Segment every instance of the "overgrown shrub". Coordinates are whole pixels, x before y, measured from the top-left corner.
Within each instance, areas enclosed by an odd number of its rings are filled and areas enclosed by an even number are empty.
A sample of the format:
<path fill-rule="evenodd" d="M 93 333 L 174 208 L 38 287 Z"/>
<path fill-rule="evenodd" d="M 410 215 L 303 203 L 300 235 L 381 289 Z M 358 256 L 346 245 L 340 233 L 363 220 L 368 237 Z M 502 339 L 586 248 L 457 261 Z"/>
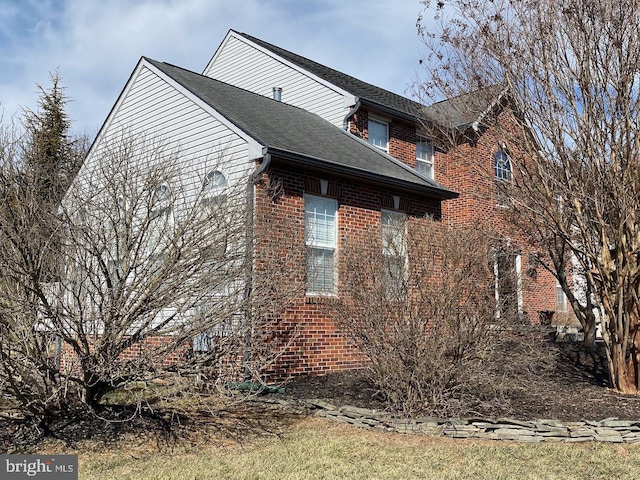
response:
<path fill-rule="evenodd" d="M 514 328 L 523 321 L 517 310 L 517 291 L 508 291 L 507 285 L 517 285 L 518 278 L 507 278 L 515 273 L 499 267 L 502 249 L 478 226 L 472 229 L 448 226 L 439 222 L 410 218 L 382 228 L 369 230 L 342 251 L 340 271 L 344 294 L 328 307 L 333 319 L 369 359 L 369 372 L 372 381 L 392 408 L 405 414 L 424 412 L 443 415 L 453 415 L 471 411 L 478 402 L 494 401 L 508 385 L 525 377 L 522 373 L 537 368 L 527 344 L 536 340 L 532 328 Z"/>

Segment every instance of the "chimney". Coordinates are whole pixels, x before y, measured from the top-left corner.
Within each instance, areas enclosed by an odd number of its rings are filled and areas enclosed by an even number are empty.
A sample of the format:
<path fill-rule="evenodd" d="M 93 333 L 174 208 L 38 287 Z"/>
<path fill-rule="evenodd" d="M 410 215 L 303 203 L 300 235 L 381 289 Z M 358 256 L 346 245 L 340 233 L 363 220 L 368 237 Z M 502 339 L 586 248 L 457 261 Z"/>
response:
<path fill-rule="evenodd" d="M 273 99 L 277 101 L 281 101 L 282 93 L 282 88 L 280 87 L 273 87 Z"/>

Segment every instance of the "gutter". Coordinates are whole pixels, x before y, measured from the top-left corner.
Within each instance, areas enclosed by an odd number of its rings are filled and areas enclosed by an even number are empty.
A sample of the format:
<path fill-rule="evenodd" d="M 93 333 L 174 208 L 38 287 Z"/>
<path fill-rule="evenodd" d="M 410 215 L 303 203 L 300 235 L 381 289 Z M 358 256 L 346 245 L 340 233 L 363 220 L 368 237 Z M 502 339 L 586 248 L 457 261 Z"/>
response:
<path fill-rule="evenodd" d="M 324 172 L 330 171 L 335 174 L 344 177 L 356 177 L 361 180 L 371 183 L 393 187 L 399 190 L 407 191 L 429 197 L 444 200 L 457 198 L 460 194 L 442 187 L 413 184 L 407 181 L 377 174 L 364 170 L 356 169 L 329 162 L 323 159 L 315 158 L 280 149 L 270 147 L 268 150 L 269 154 L 285 162 L 306 168 Z"/>
<path fill-rule="evenodd" d="M 251 297 L 253 290 L 254 260 L 253 262 L 254 242 L 255 202 L 255 185 L 261 176 L 271 163 L 271 156 L 267 151 L 267 147 L 263 147 L 263 160 L 260 166 L 252 172 L 247 183 L 246 197 L 247 203 L 246 226 L 246 256 L 245 260 L 247 265 L 245 283 L 245 289 L 244 296 L 245 300 L 244 313 L 246 324 L 246 329 L 244 337 L 244 342 L 245 350 L 243 356 L 244 372 L 243 376 L 245 381 L 251 380 L 252 374 L 251 370 L 248 366 L 251 359 L 253 322 L 252 321 L 252 309 L 249 301 Z"/>
<path fill-rule="evenodd" d="M 344 118 L 343 121 L 343 130 L 348 131 L 349 122 L 352 117 L 357 113 L 360 108 L 362 104 L 359 97 L 356 97 L 356 102 L 354 106 Z"/>

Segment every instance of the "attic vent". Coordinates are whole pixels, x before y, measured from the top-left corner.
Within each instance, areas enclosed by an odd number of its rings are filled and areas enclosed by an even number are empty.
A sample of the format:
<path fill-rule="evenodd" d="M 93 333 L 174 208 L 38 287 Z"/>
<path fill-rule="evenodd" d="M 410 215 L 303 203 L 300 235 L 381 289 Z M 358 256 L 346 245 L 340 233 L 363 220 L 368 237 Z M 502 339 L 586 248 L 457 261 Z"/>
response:
<path fill-rule="evenodd" d="M 282 93 L 282 88 L 280 87 L 273 87 L 273 99 L 277 101 L 281 101 Z"/>

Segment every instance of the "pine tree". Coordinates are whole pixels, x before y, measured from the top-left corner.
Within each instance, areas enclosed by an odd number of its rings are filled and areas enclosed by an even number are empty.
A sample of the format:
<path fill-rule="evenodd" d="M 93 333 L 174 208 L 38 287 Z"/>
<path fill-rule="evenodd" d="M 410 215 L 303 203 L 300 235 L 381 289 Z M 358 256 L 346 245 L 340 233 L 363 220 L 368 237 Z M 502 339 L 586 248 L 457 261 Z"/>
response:
<path fill-rule="evenodd" d="M 35 178 L 38 185 L 38 193 L 44 205 L 50 205 L 59 202 L 73 178 L 82 159 L 82 153 L 78 146 L 79 142 L 71 138 L 69 131 L 71 123 L 65 109 L 69 100 L 61 84 L 61 78 L 57 70 L 50 75 L 52 86 L 47 90 L 38 84 L 40 94 L 37 111 L 25 110 L 24 122 L 27 148 L 23 157 L 27 171 Z"/>

